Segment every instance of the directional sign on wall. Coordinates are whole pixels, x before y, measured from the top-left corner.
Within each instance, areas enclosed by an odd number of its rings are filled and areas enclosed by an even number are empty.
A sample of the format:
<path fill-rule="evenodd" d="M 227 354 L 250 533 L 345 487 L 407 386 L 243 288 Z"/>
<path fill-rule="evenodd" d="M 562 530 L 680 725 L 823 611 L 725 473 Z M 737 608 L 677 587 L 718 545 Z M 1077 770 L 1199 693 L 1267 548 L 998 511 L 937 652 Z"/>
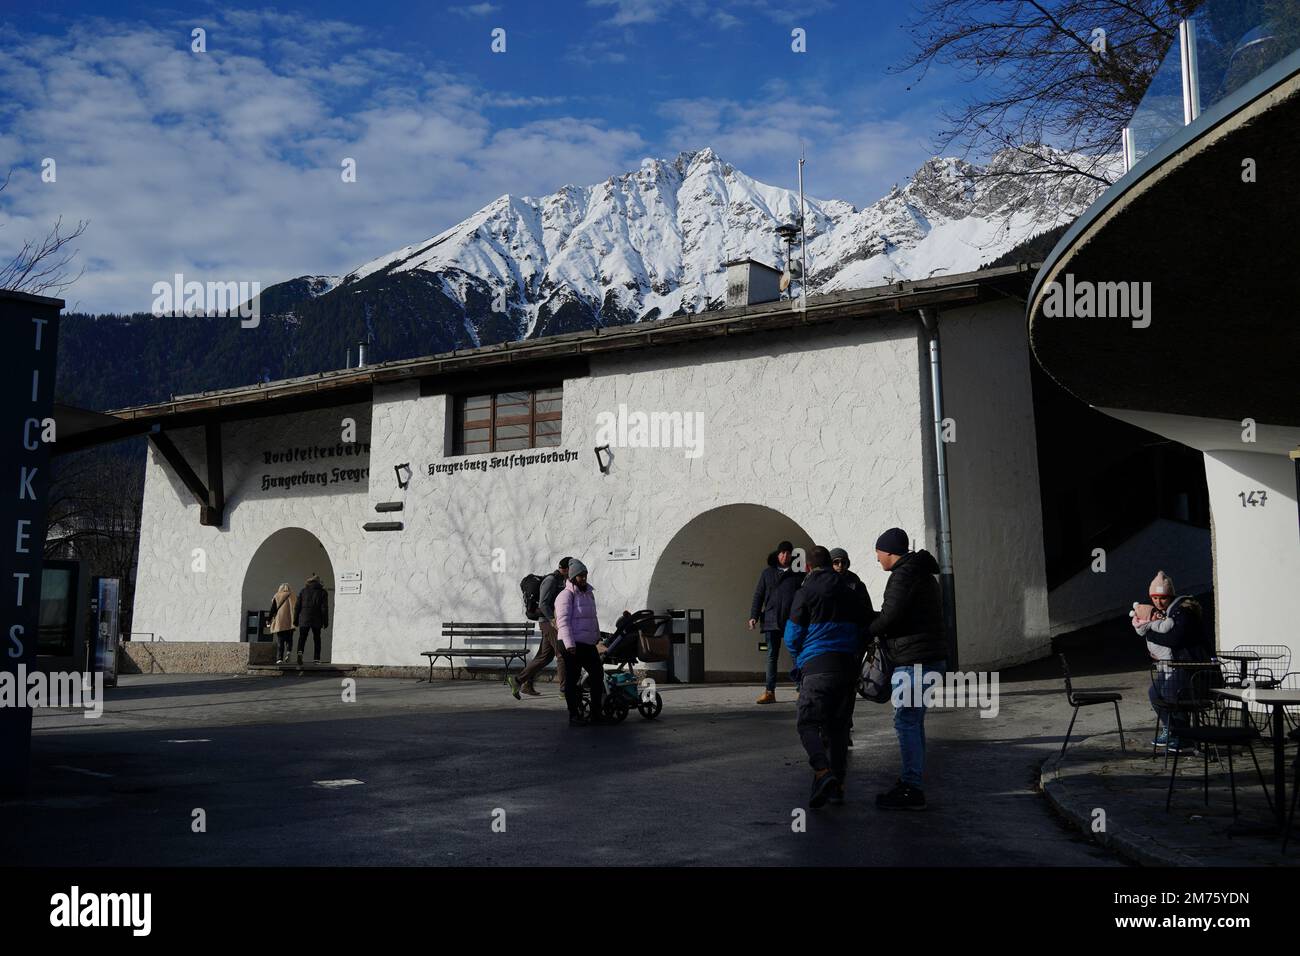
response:
<path fill-rule="evenodd" d="M 362 578 L 362 572 L 359 570 L 344 570 L 339 573 L 338 581 L 343 582 L 359 582 Z"/>
<path fill-rule="evenodd" d="M 635 545 L 628 547 L 612 548 L 607 551 L 607 558 L 612 561 L 623 560 L 634 560 L 639 559 L 639 545 Z"/>

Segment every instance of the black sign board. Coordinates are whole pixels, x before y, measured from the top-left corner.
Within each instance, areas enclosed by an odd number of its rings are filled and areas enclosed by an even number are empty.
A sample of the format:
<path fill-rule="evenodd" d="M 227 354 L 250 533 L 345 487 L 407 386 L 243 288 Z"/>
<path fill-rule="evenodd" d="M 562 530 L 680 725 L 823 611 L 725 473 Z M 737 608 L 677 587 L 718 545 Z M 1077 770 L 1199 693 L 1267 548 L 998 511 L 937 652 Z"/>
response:
<path fill-rule="evenodd" d="M 19 675 L 35 671 L 52 439 L 56 440 L 52 417 L 56 366 L 58 322 L 63 301 L 0 290 L 0 327 L 5 345 L 0 360 L 0 462 L 0 607 L 4 608 L 0 623 L 0 671 L 9 672 L 2 679 L 14 682 L 19 700 L 25 699 L 25 681 L 18 682 Z M 19 793 L 25 790 L 30 760 L 31 709 L 24 707 L 0 706 L 0 793 Z"/>

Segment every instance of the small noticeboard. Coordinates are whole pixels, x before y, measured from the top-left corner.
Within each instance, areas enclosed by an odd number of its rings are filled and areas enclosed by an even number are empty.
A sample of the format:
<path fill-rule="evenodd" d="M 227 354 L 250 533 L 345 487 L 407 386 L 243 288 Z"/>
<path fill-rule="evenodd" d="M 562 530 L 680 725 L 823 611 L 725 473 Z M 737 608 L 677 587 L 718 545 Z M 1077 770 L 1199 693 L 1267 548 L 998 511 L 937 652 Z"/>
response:
<path fill-rule="evenodd" d="M 359 570 L 344 570 L 339 572 L 339 582 L 358 582 L 362 580 L 362 572 Z"/>
<path fill-rule="evenodd" d="M 361 593 L 361 582 L 354 582 L 342 583 L 338 586 L 337 593 L 341 595 L 344 594 L 357 594 Z"/>
<path fill-rule="evenodd" d="M 616 548 L 612 548 L 607 551 L 607 558 L 612 561 L 621 560 L 634 560 L 639 559 L 639 546 L 635 546 Z"/>

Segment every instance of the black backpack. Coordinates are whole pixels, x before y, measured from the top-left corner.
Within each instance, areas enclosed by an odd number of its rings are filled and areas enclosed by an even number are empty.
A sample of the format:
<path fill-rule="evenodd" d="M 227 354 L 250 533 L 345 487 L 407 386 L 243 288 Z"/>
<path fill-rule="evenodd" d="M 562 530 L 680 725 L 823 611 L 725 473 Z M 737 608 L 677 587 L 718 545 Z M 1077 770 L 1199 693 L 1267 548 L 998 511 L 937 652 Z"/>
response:
<path fill-rule="evenodd" d="M 525 614 L 528 619 L 533 621 L 540 620 L 542 616 L 539 604 L 540 588 L 545 576 L 535 574 L 529 574 L 520 581 L 520 589 L 522 593 Z"/>

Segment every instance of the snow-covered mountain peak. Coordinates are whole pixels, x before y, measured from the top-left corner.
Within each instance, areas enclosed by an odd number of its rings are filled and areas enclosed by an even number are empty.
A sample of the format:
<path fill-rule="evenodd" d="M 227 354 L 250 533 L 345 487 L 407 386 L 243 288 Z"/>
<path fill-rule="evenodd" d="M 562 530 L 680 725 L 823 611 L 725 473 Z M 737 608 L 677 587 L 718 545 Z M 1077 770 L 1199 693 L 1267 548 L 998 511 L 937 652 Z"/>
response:
<path fill-rule="evenodd" d="M 436 236 L 365 263 L 342 280 L 341 291 L 369 283 L 424 276 L 426 287 L 462 313 L 466 336 L 475 343 L 648 319 L 720 306 L 725 294 L 724 260 L 748 257 L 780 267 L 786 254 L 774 227 L 799 219 L 798 191 L 754 180 L 706 146 L 669 159 L 647 157 L 634 169 L 589 186 L 566 185 L 540 198 L 505 194 Z M 833 291 L 977 268 L 1033 235 L 1077 217 L 1103 186 L 1078 177 L 1067 182 L 1031 175 L 1025 150 L 1002 150 L 983 167 L 956 157 L 935 157 L 923 163 L 911 179 L 861 211 L 849 202 L 805 197 L 810 291 Z"/>

